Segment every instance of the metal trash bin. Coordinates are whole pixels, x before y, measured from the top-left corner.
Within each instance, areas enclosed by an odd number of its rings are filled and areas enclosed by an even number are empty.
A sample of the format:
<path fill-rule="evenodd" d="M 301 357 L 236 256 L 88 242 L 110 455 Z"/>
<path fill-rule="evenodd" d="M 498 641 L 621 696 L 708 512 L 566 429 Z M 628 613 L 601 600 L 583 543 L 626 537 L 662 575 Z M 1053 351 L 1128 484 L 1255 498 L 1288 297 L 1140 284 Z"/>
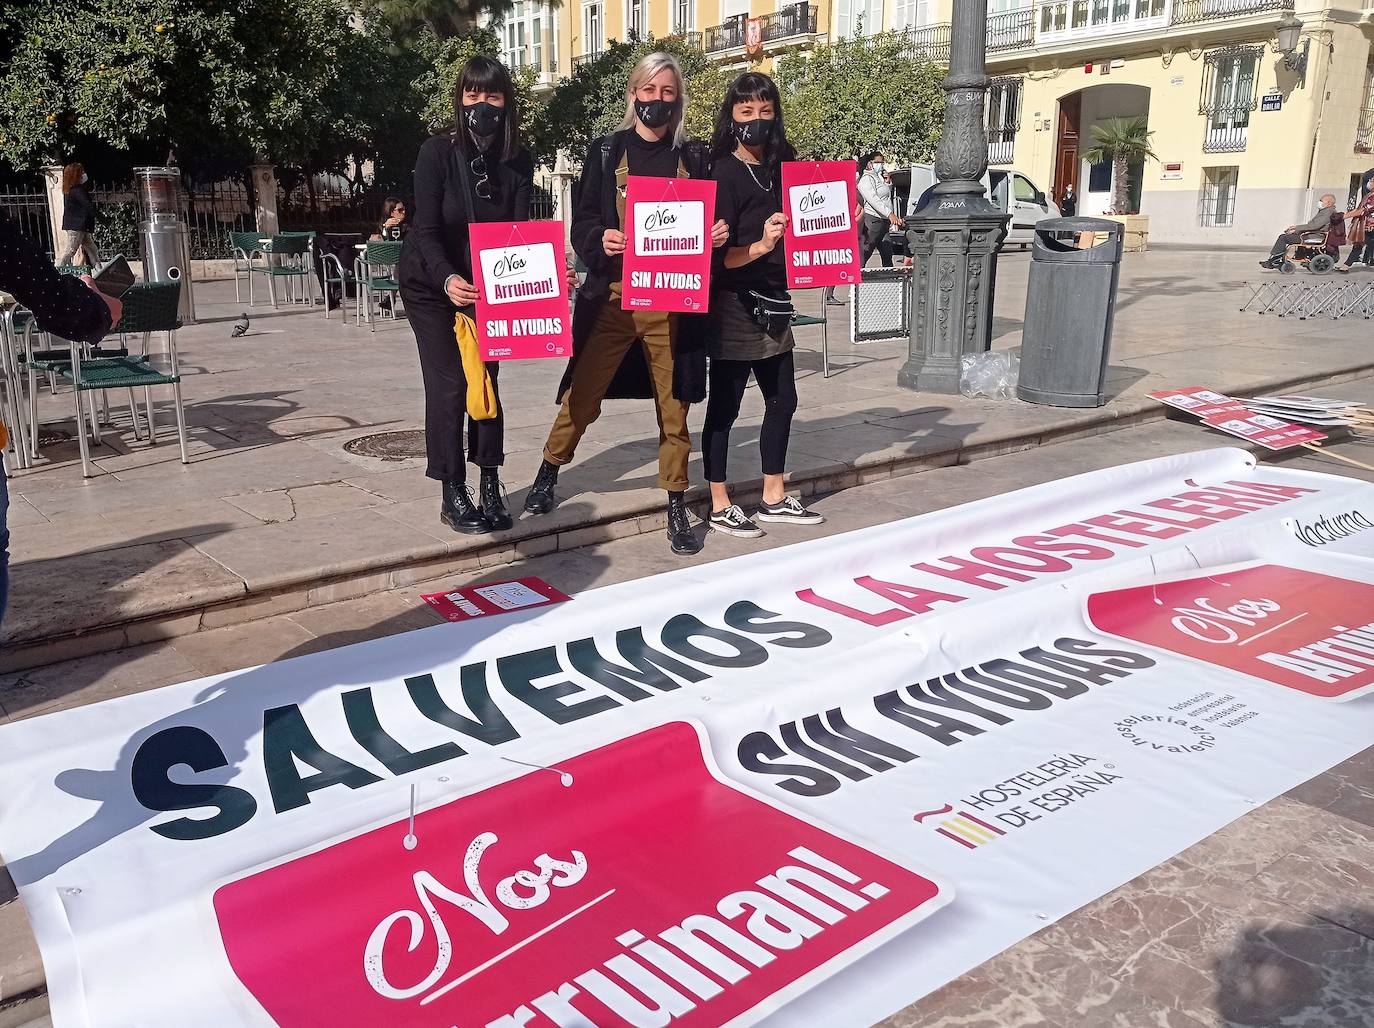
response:
<path fill-rule="evenodd" d="M 1104 391 L 1123 243 L 1123 224 L 1103 219 L 1073 217 L 1042 220 L 1037 226 L 1033 242 L 1023 329 L 1017 397 L 1030 402 L 1065 407 L 1098 407 L 1106 402 Z"/>

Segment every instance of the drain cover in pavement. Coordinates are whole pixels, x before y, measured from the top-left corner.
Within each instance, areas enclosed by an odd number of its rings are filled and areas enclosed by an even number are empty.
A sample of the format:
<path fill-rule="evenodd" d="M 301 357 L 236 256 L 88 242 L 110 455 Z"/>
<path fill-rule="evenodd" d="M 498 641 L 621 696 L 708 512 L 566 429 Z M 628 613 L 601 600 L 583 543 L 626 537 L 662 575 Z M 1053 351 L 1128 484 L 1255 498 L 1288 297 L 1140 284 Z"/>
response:
<path fill-rule="evenodd" d="M 399 461 L 426 456 L 424 432 L 420 430 L 404 430 L 372 434 L 353 439 L 344 444 L 345 451 L 355 455 L 360 455 L 388 461 Z"/>
<path fill-rule="evenodd" d="M 47 427 L 40 427 L 37 443 L 39 448 L 69 442 L 74 438 L 72 434 L 63 430 Z"/>

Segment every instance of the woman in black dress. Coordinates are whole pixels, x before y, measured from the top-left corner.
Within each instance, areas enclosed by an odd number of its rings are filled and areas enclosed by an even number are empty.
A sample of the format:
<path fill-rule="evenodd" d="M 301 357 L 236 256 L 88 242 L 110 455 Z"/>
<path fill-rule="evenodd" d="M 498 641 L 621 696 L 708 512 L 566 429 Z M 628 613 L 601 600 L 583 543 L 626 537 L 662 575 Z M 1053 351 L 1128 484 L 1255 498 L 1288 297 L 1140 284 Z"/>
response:
<path fill-rule="evenodd" d="M 729 225 L 729 240 L 720 251 L 712 279 L 709 394 L 702 435 L 704 469 L 711 492 L 710 529 L 737 536 L 756 537 L 764 534 L 755 521 L 807 525 L 820 524 L 825 518 L 784 493 L 785 462 L 791 425 L 797 405 L 790 307 L 782 239 L 787 220 L 782 203 L 781 164 L 796 157 L 784 131 L 782 104 L 776 83 L 764 73 L 745 73 L 728 87 L 712 139 L 713 175 L 717 183 L 717 214 Z M 726 477 L 730 435 L 751 375 L 764 396 L 764 416 L 759 442 L 764 480 L 763 502 L 752 520 L 730 497 Z M 772 323 L 764 325 L 756 311 L 773 309 Z"/>
<path fill-rule="evenodd" d="M 470 59 L 461 71 L 454 95 L 455 129 L 425 142 L 415 167 L 413 224 L 405 239 L 398 269 L 400 292 L 418 344 L 426 403 L 427 476 L 442 482 L 441 521 L 457 532 L 475 534 L 510 529 L 512 520 L 503 498 L 498 468 L 504 463 L 503 420 L 497 385 L 498 363 L 485 364 L 496 398 L 496 416 L 482 421 L 468 417 L 466 453 L 463 436 L 468 385 L 455 335 L 455 314 L 460 311 L 474 318 L 477 291 L 473 284 L 468 227 L 473 222 L 524 221 L 528 216 L 533 170 L 530 154 L 519 145 L 520 114 L 510 73 L 499 61 L 481 56 Z M 479 496 L 475 501 L 466 484 L 466 464 L 469 460 L 480 468 Z"/>

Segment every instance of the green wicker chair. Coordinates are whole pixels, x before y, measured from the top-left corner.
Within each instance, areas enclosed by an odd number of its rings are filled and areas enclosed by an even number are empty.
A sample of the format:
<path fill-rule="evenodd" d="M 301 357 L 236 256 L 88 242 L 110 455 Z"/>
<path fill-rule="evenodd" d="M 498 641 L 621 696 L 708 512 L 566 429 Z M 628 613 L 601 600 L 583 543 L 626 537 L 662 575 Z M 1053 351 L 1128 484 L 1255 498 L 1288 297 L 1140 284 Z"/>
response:
<path fill-rule="evenodd" d="M 176 344 L 176 330 L 181 327 L 178 315 L 180 282 L 150 283 L 136 283 L 122 297 L 124 308 L 118 327 L 122 337 L 137 333 L 143 336 L 143 354 L 92 358 L 83 355 L 81 343 L 70 343 L 68 363 L 56 372 L 73 383 L 78 426 L 81 422 L 85 395 L 116 389 L 143 389 L 150 445 L 156 445 L 156 431 L 151 390 L 155 386 L 170 384 L 172 388 L 182 464 L 189 463 L 185 417 Z M 148 340 L 152 332 L 164 332 L 167 345 L 167 367 L 157 367 L 147 354 Z M 91 475 L 90 454 L 85 432 L 81 430 L 78 434 L 85 478 Z M 92 439 L 97 445 L 101 442 L 98 422 L 93 418 Z"/>
<path fill-rule="evenodd" d="M 314 232 L 273 234 L 267 246 L 249 258 L 249 307 L 254 306 L 252 279 L 254 274 L 266 277 L 272 307 L 277 308 L 276 281 L 283 280 L 287 290 L 288 302 L 292 302 L 295 282 L 302 282 L 308 302 L 313 306 L 315 274 L 311 257 Z M 256 262 L 260 255 L 262 263 Z"/>
<path fill-rule="evenodd" d="M 357 288 L 357 321 L 361 325 L 364 309 L 370 329 L 375 332 L 372 304 L 374 292 L 392 296 L 392 316 L 395 317 L 396 301 L 399 295 L 399 283 L 396 276 L 396 268 L 403 246 L 402 242 L 387 240 L 372 240 L 367 242 L 365 250 L 356 260 L 355 269 Z"/>
<path fill-rule="evenodd" d="M 236 296 L 236 303 L 241 303 L 240 284 L 240 275 L 248 282 L 251 300 L 252 281 L 251 274 L 252 255 L 262 253 L 263 244 L 259 241 L 265 236 L 259 232 L 236 232 L 232 231 L 228 233 L 232 258 Z"/>

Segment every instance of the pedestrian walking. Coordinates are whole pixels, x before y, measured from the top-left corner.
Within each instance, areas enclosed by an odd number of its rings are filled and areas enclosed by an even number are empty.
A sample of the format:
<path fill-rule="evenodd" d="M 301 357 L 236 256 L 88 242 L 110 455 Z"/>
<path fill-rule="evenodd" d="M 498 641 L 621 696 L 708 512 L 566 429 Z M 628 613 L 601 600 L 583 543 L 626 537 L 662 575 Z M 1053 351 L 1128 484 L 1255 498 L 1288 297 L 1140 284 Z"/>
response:
<path fill-rule="evenodd" d="M 481 55 L 468 60 L 459 74 L 453 97 L 455 128 L 428 140 L 420 149 L 414 172 L 415 224 L 405 239 L 398 267 L 400 291 L 417 343 L 425 394 L 426 476 L 442 483 L 440 521 L 458 533 L 479 534 L 513 527 L 498 475 L 504 460 L 503 416 L 498 387 L 498 364 L 479 360 L 473 326 L 477 295 L 471 265 L 468 227 L 475 222 L 523 220 L 528 210 L 533 171 L 531 156 L 520 144 L 520 111 L 510 73 L 499 61 Z M 475 501 L 467 485 L 467 461 L 480 468 L 479 496 Z M 467 361 L 460 348 L 459 334 L 468 341 Z"/>
<path fill-rule="evenodd" d="M 91 278 L 85 275 L 78 279 L 58 272 L 39 249 L 22 237 L 15 224 L 0 216 L 0 289 L 13 295 L 19 304 L 31 311 L 39 328 L 62 338 L 80 342 L 98 343 L 121 317 L 122 307 L 119 300 L 97 292 Z M 0 459 L 0 621 L 3 621 L 8 595 L 8 489 L 3 463 Z M 5 448 L 7 437 L 5 426 L 0 422 L 0 452 Z"/>
<path fill-rule="evenodd" d="M 1347 228 L 1347 240 L 1351 245 L 1344 265 L 1336 269 L 1343 273 L 1374 266 L 1374 169 L 1369 169 L 1362 178 L 1359 196 L 1354 207 L 1344 214 Z"/>
<path fill-rule="evenodd" d="M 667 492 L 668 536 L 673 553 L 688 555 L 700 550 L 684 501 L 691 441 L 686 421 L 689 404 L 706 398 L 706 353 L 701 332 L 682 331 L 685 316 L 660 310 L 622 310 L 622 257 L 627 245 L 625 225 L 627 176 L 706 178 L 710 172 L 705 146 L 687 140 L 684 123 L 685 91 L 680 67 L 674 56 L 659 51 L 643 57 L 628 75 L 625 116 L 612 134 L 592 142 L 584 161 L 571 231 L 573 248 L 588 268 L 586 280 L 578 291 L 572 321 L 573 355 L 558 391 L 561 407 L 545 445 L 542 462 L 525 500 L 525 511 L 538 516 L 553 510 L 559 469 L 570 462 L 586 429 L 599 417 L 604 398 L 653 398 L 659 426 L 659 487 Z M 723 245 L 729 231 L 718 219 L 712 227 L 713 246 Z"/>
<path fill-rule="evenodd" d="M 791 322 L 794 309 L 788 289 L 782 238 L 788 220 L 782 205 L 781 164 L 796 157 L 786 136 L 781 98 L 775 82 L 766 74 L 750 72 L 737 77 L 725 93 L 712 138 L 711 156 L 717 188 L 717 212 L 730 227 L 727 242 L 718 252 L 710 303 L 709 392 L 701 445 L 711 496 L 710 530 L 745 538 L 764 534 L 756 521 L 817 525 L 825 519 L 784 493 L 784 475 L 790 430 L 797 403 Z M 731 499 L 726 479 L 731 432 L 751 376 L 764 397 L 764 416 L 759 442 L 764 483 L 762 502 L 753 520 Z"/>
<path fill-rule="evenodd" d="M 861 172 L 858 183 L 861 214 L 859 233 L 861 252 L 860 266 L 864 266 L 875 250 L 879 253 L 883 268 L 893 267 L 893 248 L 888 240 L 889 228 L 902 226 L 902 221 L 895 211 L 890 173 L 887 169 L 884 154 L 873 151 L 858 162 Z M 842 305 L 843 301 L 836 299 L 833 285 L 825 290 L 826 305 Z"/>
<path fill-rule="evenodd" d="M 72 163 L 64 167 L 62 176 L 63 210 L 61 227 L 65 235 L 65 240 L 56 260 L 57 266 L 71 266 L 72 260 L 78 249 L 83 250 L 86 266 L 94 266 L 100 263 L 99 251 L 93 235 L 98 220 L 88 186 L 88 177 L 82 164 Z"/>

